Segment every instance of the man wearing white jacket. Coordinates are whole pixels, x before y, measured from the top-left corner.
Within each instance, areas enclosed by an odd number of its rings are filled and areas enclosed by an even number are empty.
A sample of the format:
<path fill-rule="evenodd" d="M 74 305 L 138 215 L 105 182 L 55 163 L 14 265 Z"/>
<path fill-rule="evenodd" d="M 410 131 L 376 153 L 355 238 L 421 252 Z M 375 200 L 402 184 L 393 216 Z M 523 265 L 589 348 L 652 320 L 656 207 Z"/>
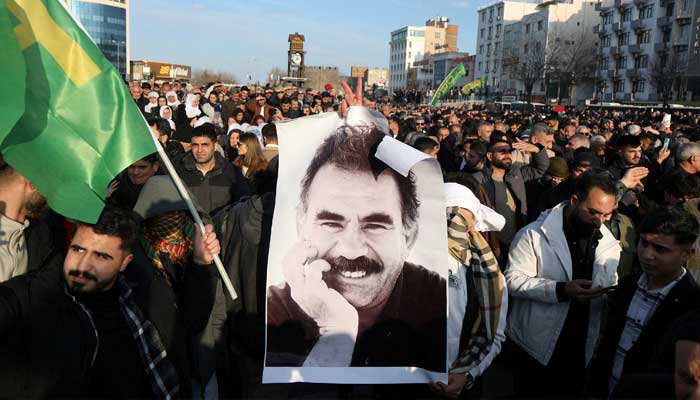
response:
<path fill-rule="evenodd" d="M 575 398 L 581 396 L 585 380 L 585 369 L 591 359 L 599 336 L 606 291 L 617 283 L 617 268 L 621 249 L 618 242 L 604 224 L 613 214 L 617 206 L 615 182 L 609 174 L 589 171 L 581 177 L 570 200 L 542 213 L 538 219 L 517 233 L 510 249 L 509 262 L 505 274 L 508 290 L 512 298 L 506 333 L 515 345 L 514 362 L 518 371 L 515 377 L 515 389 L 517 397 L 536 397 Z"/>

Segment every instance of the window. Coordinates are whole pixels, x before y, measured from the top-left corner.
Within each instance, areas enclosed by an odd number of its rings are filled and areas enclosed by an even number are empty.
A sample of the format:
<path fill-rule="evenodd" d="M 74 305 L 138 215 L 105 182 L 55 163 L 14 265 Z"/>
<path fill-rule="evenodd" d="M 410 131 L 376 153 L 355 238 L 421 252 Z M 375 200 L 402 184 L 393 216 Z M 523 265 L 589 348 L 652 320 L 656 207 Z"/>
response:
<path fill-rule="evenodd" d="M 638 44 L 645 44 L 650 42 L 651 34 L 651 30 L 645 30 L 647 31 L 642 31 L 638 36 Z"/>
<path fill-rule="evenodd" d="M 483 64 L 484 63 L 480 62 L 478 64 L 478 70 L 481 71 L 482 71 Z"/>
<path fill-rule="evenodd" d="M 491 50 L 491 44 L 487 44 L 487 56 L 490 56 Z"/>
<path fill-rule="evenodd" d="M 483 11 L 481 13 L 481 21 L 485 21 L 486 13 L 487 12 Z"/>
<path fill-rule="evenodd" d="M 493 18 L 493 11 L 495 10 L 491 9 L 489 11 L 489 19 L 492 20 Z"/>
<path fill-rule="evenodd" d="M 632 7 L 627 7 L 622 11 L 621 20 L 623 22 L 627 22 L 631 20 L 632 18 Z"/>
<path fill-rule="evenodd" d="M 611 45 L 611 35 L 606 35 L 602 37 L 601 42 L 601 47 L 610 47 Z"/>
<path fill-rule="evenodd" d="M 488 60 L 486 63 L 486 71 L 488 72 L 490 69 L 490 63 Z"/>
<path fill-rule="evenodd" d="M 623 56 L 616 59 L 616 69 L 625 69 L 627 65 L 627 56 Z"/>
<path fill-rule="evenodd" d="M 488 35 L 490 39 L 492 35 L 492 27 L 489 27 L 488 30 Z"/>
<path fill-rule="evenodd" d="M 542 31 L 543 27 L 543 21 L 538 21 L 537 25 L 537 29 L 538 31 Z"/>
<path fill-rule="evenodd" d="M 637 69 L 646 68 L 648 65 L 648 55 L 641 55 L 635 58 L 635 63 L 634 67 Z"/>
<path fill-rule="evenodd" d="M 502 17 L 503 13 L 503 7 L 499 7 L 498 10 L 498 14 L 497 12 L 498 17 Z"/>
<path fill-rule="evenodd" d="M 536 42 L 535 45 L 536 51 L 539 52 L 541 51 L 541 44 L 540 42 Z"/>
<path fill-rule="evenodd" d="M 600 70 L 607 70 L 609 67 L 609 58 L 605 57 L 607 58 L 602 58 L 600 61 Z"/>
<path fill-rule="evenodd" d="M 494 49 L 496 52 L 499 51 L 500 46 L 500 42 L 496 42 L 498 43 L 495 43 L 495 47 Z"/>
<path fill-rule="evenodd" d="M 666 10 L 666 16 L 673 16 L 674 12 L 674 3 L 667 3 Z"/>
<path fill-rule="evenodd" d="M 622 46 L 630 44 L 629 43 L 629 32 L 626 32 L 618 36 L 618 46 Z"/>
<path fill-rule="evenodd" d="M 670 42 L 671 40 L 671 30 L 667 30 L 663 32 L 663 42 L 666 43 Z"/>
<path fill-rule="evenodd" d="M 480 37 L 483 38 L 485 33 L 485 29 L 483 27 L 480 31 Z"/>
<path fill-rule="evenodd" d="M 526 27 L 525 32 L 527 34 L 531 33 L 530 32 L 530 24 L 528 24 L 530 23 L 526 24 L 525 29 Z"/>
<path fill-rule="evenodd" d="M 437 40 L 441 39 L 441 33 L 439 32 L 435 32 L 435 39 L 439 39 Z"/>
<path fill-rule="evenodd" d="M 479 49 L 479 53 L 480 55 L 483 54 L 484 46 L 482 45 L 480 45 Z"/>
<path fill-rule="evenodd" d="M 612 24 L 613 22 L 613 13 L 606 13 L 603 18 L 603 25 Z"/>
<path fill-rule="evenodd" d="M 412 42 L 408 42 L 409 46 L 410 49 L 412 46 Z"/>
<path fill-rule="evenodd" d="M 411 52 L 408 52 L 408 58 L 411 58 Z"/>
<path fill-rule="evenodd" d="M 644 92 L 645 90 L 645 80 L 636 80 L 638 81 L 634 81 L 632 85 L 632 92 Z"/>
<path fill-rule="evenodd" d="M 625 90 L 625 81 L 623 80 L 616 80 L 614 84 L 614 91 L 617 92 L 624 92 Z"/>
<path fill-rule="evenodd" d="M 526 44 L 524 45 L 524 49 L 523 53 L 525 54 L 528 54 L 529 46 L 530 45 Z"/>
<path fill-rule="evenodd" d="M 644 7 L 640 9 L 639 14 L 639 19 L 643 19 L 652 18 L 654 15 L 654 5 L 650 5 Z"/>
<path fill-rule="evenodd" d="M 501 32 L 501 27 L 502 27 L 499 23 L 496 27 L 496 34 L 500 34 Z"/>

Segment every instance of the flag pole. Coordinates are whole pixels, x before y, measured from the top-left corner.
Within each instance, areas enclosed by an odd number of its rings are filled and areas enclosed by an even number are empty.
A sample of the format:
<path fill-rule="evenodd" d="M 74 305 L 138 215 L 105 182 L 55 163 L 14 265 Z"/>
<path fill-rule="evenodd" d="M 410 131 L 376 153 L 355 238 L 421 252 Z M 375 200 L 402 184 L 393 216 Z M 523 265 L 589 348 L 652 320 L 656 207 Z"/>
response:
<path fill-rule="evenodd" d="M 185 202 L 196 224 L 203 236 L 205 233 L 205 226 L 199 214 L 194 205 L 189 193 L 174 167 L 172 163 L 159 140 L 151 133 L 149 127 L 149 134 L 154 140 L 157 151 L 167 170 L 173 180 L 178 191 Z M 236 300 L 238 296 L 231 282 L 220 258 L 218 254 L 213 254 L 213 258 L 219 274 L 232 300 Z"/>

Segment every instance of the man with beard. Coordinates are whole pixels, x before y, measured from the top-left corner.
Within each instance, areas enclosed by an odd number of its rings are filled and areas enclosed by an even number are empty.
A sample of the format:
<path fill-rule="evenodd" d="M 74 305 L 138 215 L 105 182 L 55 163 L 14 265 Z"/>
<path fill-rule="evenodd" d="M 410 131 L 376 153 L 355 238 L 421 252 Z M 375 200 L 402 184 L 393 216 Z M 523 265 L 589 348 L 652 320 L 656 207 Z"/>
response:
<path fill-rule="evenodd" d="M 525 183 L 541 177 L 549 167 L 549 159 L 546 148 L 540 143 L 534 144 L 522 141 L 518 141 L 511 146 L 510 140 L 506 136 L 499 133 L 495 133 L 491 136 L 486 157 L 490 165 L 471 175 L 485 188 L 495 210 L 506 218 L 506 226 L 498 233 L 501 248 L 507 249 L 518 229 L 526 224 L 528 212 L 526 190 Z M 528 165 L 512 165 L 512 149 L 531 153 L 532 162 Z M 504 266 L 506 259 L 501 259 L 500 261 Z M 506 256 L 505 251 L 501 256 Z"/>
<path fill-rule="evenodd" d="M 212 254 L 219 253 L 219 243 L 210 224 L 204 236 L 195 231 L 189 246 L 191 254 L 182 272 L 182 280 L 170 286 L 156 268 L 142 264 L 128 266 L 143 253 L 137 241 L 138 226 L 129 212 L 107 207 L 95 225 L 78 223 L 65 259 L 57 257 L 44 269 L 12 279 L 0 285 L 0 351 L 3 361 L 0 365 L 0 385 L 3 397 L 14 398 L 174 398 L 179 393 L 188 398 L 191 377 L 187 348 L 187 332 L 201 330 L 211 311 L 216 274 Z"/>
<path fill-rule="evenodd" d="M 541 214 L 537 220 L 517 233 L 513 241 L 505 274 L 508 290 L 512 298 L 507 327 L 507 335 L 513 343 L 514 365 L 518 366 L 515 384 L 516 397 L 559 398 L 580 398 L 584 386 L 585 370 L 591 359 L 598 339 L 605 304 L 603 296 L 605 290 L 617 282 L 617 268 L 621 249 L 613 235 L 604 224 L 611 218 L 617 205 L 616 199 L 617 189 L 614 181 L 607 173 L 597 174 L 590 170 L 577 181 L 575 194 L 568 200 Z"/>
<path fill-rule="evenodd" d="M 45 198 L 39 193 L 32 183 L 0 158 L 0 203 L 3 207 L 0 211 L 0 283 L 41 267 L 49 256 L 55 251 L 51 231 L 43 219 L 48 209 Z"/>
<path fill-rule="evenodd" d="M 436 371 L 445 370 L 446 338 L 446 282 L 438 274 L 406 261 L 418 235 L 418 201 L 414 176 L 403 177 L 374 157 L 372 150 L 386 135 L 368 126 L 342 126 L 318 148 L 301 183 L 301 197 L 297 212 L 298 241 L 286 254 L 282 266 L 286 282 L 281 286 L 269 286 L 267 296 L 267 366 L 343 367 L 378 366 L 413 366 Z"/>

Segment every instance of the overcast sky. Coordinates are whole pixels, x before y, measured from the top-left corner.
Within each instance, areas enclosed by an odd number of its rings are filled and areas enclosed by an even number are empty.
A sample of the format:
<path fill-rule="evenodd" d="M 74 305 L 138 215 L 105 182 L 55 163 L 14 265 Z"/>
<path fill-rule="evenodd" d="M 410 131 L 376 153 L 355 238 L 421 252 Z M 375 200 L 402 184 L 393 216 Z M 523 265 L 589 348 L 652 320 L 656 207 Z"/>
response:
<path fill-rule="evenodd" d="M 438 16 L 450 17 L 450 23 L 459 25 L 459 50 L 474 53 L 478 6 L 484 4 L 485 0 L 377 0 L 354 0 L 351 7 L 345 2 L 333 0 L 251 0 L 247 1 L 215 0 L 188 1 L 182 0 L 131 0 L 130 5 L 131 33 L 131 59 L 162 61 L 191 65 L 195 68 L 207 68 L 230 72 L 242 80 L 250 73 L 255 80 L 265 81 L 268 73 L 273 67 L 286 68 L 289 33 L 299 32 L 305 36 L 306 66 L 338 66 L 343 74 L 349 74 L 351 65 L 361 65 L 373 67 L 388 67 L 390 32 L 407 25 L 423 26 L 427 19 Z"/>

